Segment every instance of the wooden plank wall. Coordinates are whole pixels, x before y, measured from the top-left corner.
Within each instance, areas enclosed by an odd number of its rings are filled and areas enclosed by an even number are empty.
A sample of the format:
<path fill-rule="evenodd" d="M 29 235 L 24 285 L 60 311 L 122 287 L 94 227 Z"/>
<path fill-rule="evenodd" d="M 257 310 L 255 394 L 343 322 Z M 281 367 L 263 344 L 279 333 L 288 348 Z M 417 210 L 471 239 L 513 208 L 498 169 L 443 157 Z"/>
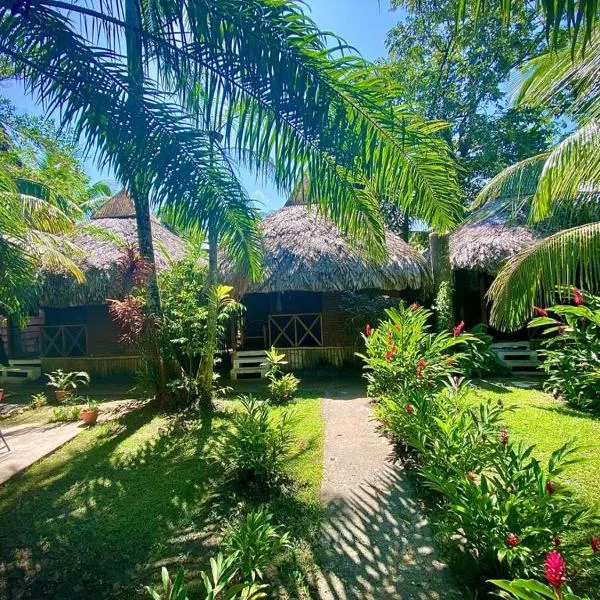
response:
<path fill-rule="evenodd" d="M 46 373 L 51 372 L 57 369 L 62 369 L 66 371 L 85 371 L 89 373 L 92 378 L 97 377 L 108 377 L 118 375 L 134 375 L 143 367 L 143 358 L 137 355 L 125 355 L 121 356 L 74 357 L 46 357 L 41 359 L 42 371 Z"/>

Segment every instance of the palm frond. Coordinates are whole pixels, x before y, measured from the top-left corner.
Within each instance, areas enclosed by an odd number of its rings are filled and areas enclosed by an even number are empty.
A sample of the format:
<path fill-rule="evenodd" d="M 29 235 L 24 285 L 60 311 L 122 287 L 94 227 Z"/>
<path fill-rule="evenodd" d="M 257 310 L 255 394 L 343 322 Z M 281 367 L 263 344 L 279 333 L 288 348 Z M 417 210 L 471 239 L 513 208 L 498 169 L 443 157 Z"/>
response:
<path fill-rule="evenodd" d="M 600 285 L 600 221 L 561 231 L 523 250 L 510 259 L 499 272 L 488 293 L 491 304 L 490 324 L 501 330 L 513 330 L 523 326 L 534 313 L 534 305 L 547 306 L 555 303 L 556 295 L 560 290 L 574 286 L 579 286 L 589 289 L 597 289 Z"/>

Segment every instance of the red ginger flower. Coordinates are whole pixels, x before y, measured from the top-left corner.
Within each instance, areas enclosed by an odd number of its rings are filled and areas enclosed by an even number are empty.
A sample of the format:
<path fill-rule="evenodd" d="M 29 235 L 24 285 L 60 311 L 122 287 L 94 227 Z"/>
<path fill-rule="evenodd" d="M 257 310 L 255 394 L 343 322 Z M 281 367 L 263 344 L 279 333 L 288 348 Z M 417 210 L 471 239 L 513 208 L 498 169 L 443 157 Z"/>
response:
<path fill-rule="evenodd" d="M 580 290 L 575 287 L 574 287 L 572 291 L 573 293 L 573 300 L 575 305 L 580 306 L 584 304 L 584 298 Z"/>
<path fill-rule="evenodd" d="M 548 581 L 556 592 L 567 579 L 566 562 L 561 554 L 556 550 L 552 550 L 547 555 L 545 561 L 545 574 Z"/>
<path fill-rule="evenodd" d="M 397 351 L 397 347 L 394 345 L 392 345 L 390 349 L 386 352 L 385 356 L 385 360 L 390 361 L 396 352 Z"/>
<path fill-rule="evenodd" d="M 408 402 L 405 406 L 405 409 L 408 414 L 411 414 L 413 411 L 414 410 L 412 405 L 409 403 Z"/>
<path fill-rule="evenodd" d="M 464 321 L 461 321 L 458 325 L 453 328 L 453 333 L 455 337 L 461 334 L 463 330 L 465 325 Z"/>
<path fill-rule="evenodd" d="M 414 312 L 419 308 L 419 304 L 416 302 L 412 303 L 409 308 L 411 309 L 410 310 Z"/>
<path fill-rule="evenodd" d="M 518 536 L 513 533 L 509 533 L 506 539 L 508 545 L 512 548 L 516 547 L 518 545 L 519 541 L 519 540 Z"/>
<path fill-rule="evenodd" d="M 508 442 L 508 432 L 506 429 L 502 429 L 500 433 L 500 441 L 502 445 L 506 445 Z"/>
<path fill-rule="evenodd" d="M 371 325 L 370 324 L 366 324 L 363 331 L 366 337 L 370 337 L 372 333 L 373 329 Z"/>
<path fill-rule="evenodd" d="M 475 476 L 473 472 L 471 471 L 470 470 L 467 474 L 467 479 L 472 482 L 476 481 L 475 480 Z"/>
<path fill-rule="evenodd" d="M 556 486 L 554 482 L 555 481 L 549 480 L 546 483 L 546 490 L 549 495 L 555 494 L 554 493 L 556 489 Z"/>
<path fill-rule="evenodd" d="M 535 306 L 534 307 L 535 313 L 540 317 L 548 317 L 548 311 L 543 308 Z"/>
<path fill-rule="evenodd" d="M 590 541 L 590 545 L 594 553 L 600 552 L 600 539 L 596 536 L 592 536 Z"/>
<path fill-rule="evenodd" d="M 418 377 L 422 377 L 423 375 L 426 364 L 427 364 L 425 359 L 420 359 L 417 363 L 416 376 Z"/>
<path fill-rule="evenodd" d="M 562 541 L 560 537 L 559 536 L 555 536 L 553 540 L 553 544 L 555 547 L 559 547 L 561 545 Z"/>

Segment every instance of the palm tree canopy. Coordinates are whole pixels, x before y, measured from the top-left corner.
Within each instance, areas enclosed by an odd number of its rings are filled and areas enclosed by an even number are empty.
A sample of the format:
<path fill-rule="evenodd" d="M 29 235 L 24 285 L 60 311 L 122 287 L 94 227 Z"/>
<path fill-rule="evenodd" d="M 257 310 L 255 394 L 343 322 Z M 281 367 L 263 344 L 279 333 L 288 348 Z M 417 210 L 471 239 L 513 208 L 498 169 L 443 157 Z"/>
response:
<path fill-rule="evenodd" d="M 309 201 L 338 224 L 344 233 L 365 237 L 373 254 L 383 257 L 385 250 L 379 197 L 391 198 L 438 229 L 449 229 L 457 222 L 460 210 L 454 166 L 445 142 L 437 135 L 443 123 L 426 122 L 393 103 L 385 88 L 370 76 L 370 64 L 348 55 L 343 43 L 320 32 L 297 2 L 282 0 L 157 1 L 140 3 L 142 17 L 138 32 L 146 50 L 144 93 L 138 110 L 133 115 L 128 100 L 128 80 L 122 41 L 127 27 L 123 20 L 124 4 L 121 0 L 99 2 L 99 11 L 86 3 L 33 0 L 25 12 L 11 2 L 0 2 L 0 51 L 10 57 L 34 94 L 53 109 L 96 149 L 101 163 L 110 165 L 126 188 L 140 179 L 139 165 L 145 165 L 144 179 L 153 205 L 178 204 L 181 220 L 218 223 L 220 238 L 226 238 L 235 257 L 255 274 L 259 269 L 260 251 L 256 212 L 240 184 L 232 158 L 243 162 L 261 176 L 271 173 L 280 189 L 288 191 L 305 175 L 320 183 L 312 189 Z M 75 14 L 83 24 L 76 32 L 72 19 Z"/>

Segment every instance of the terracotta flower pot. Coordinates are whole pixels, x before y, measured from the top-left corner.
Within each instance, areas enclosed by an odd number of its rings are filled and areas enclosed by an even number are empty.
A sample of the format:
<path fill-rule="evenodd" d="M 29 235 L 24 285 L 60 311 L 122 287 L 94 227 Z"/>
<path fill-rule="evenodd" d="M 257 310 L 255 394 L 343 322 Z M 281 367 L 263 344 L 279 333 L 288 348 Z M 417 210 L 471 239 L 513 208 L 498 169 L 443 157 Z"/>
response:
<path fill-rule="evenodd" d="M 87 425 L 92 425 L 96 423 L 99 414 L 99 410 L 97 408 L 93 410 L 85 409 L 80 410 L 80 419 Z"/>
<path fill-rule="evenodd" d="M 59 389 L 55 390 L 55 396 L 56 400 L 60 402 L 60 401 L 68 399 L 72 394 L 72 392 L 68 390 L 57 390 Z"/>

